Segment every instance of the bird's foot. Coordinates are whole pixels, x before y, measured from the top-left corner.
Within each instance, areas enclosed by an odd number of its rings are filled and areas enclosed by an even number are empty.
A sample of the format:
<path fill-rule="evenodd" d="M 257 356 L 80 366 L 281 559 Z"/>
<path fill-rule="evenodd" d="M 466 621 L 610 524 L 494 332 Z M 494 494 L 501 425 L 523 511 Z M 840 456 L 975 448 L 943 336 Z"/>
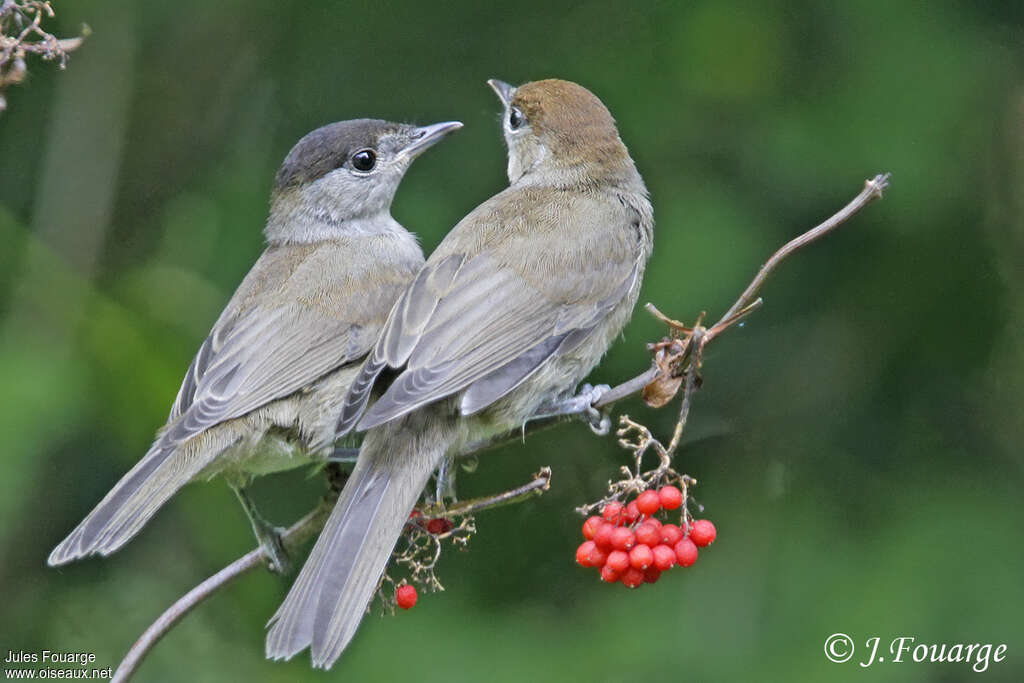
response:
<path fill-rule="evenodd" d="M 284 528 L 274 526 L 263 521 L 259 528 L 254 523 L 254 529 L 264 554 L 264 558 L 269 571 L 280 576 L 288 575 L 291 570 L 291 562 L 283 541 Z"/>
<path fill-rule="evenodd" d="M 584 384 L 576 395 L 556 400 L 542 405 L 538 412 L 530 419 L 539 419 L 562 416 L 580 416 L 588 425 L 594 433 L 600 436 L 605 436 L 610 431 L 611 421 L 609 416 L 593 406 L 611 387 L 605 384 L 593 386 L 589 384 Z"/>

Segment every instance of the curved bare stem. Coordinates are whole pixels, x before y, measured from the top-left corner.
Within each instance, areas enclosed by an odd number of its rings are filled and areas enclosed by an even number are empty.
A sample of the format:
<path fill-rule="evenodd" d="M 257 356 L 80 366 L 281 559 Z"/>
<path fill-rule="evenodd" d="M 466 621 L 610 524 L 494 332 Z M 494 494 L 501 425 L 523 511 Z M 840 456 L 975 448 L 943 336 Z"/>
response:
<path fill-rule="evenodd" d="M 891 174 L 886 173 L 877 175 L 865 182 L 864 189 L 848 204 L 838 212 L 817 226 L 788 242 L 776 251 L 765 263 L 751 282 L 733 305 L 722 317 L 715 327 L 730 318 L 753 302 L 758 292 L 772 271 L 789 255 L 815 241 L 834 230 L 874 200 L 881 198 L 884 190 L 888 188 Z"/>
<path fill-rule="evenodd" d="M 147 628 L 124 657 L 111 679 L 112 683 L 124 682 L 130 679 L 151 649 L 189 612 L 220 589 L 250 571 L 262 565 L 267 557 L 262 547 L 258 547 L 225 567 L 196 586 L 176 601 Z M 317 507 L 286 530 L 281 537 L 287 551 L 291 552 L 318 533 L 324 525 L 333 503 L 325 499 Z"/>

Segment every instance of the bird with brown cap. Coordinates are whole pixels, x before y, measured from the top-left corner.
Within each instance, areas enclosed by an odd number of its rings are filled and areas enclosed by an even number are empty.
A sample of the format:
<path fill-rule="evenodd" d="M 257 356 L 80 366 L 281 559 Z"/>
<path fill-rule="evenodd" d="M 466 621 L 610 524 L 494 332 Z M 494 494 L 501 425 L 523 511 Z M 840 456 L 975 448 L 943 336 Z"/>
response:
<path fill-rule="evenodd" d="M 530 417 L 567 403 L 576 387 L 593 368 L 630 317 L 652 247 L 653 217 L 646 188 L 605 105 L 587 89 L 563 80 L 544 80 L 513 87 L 499 81 L 489 81 L 502 101 L 510 186 L 469 213 L 445 238 L 392 309 L 376 344 L 350 387 L 338 432 L 368 429 L 355 466 L 324 529 L 286 599 L 272 619 L 266 650 L 270 658 L 289 658 L 309 646 L 314 666 L 329 668 L 351 640 L 371 600 L 406 521 L 435 469 L 473 440 L 518 428 Z M 581 398 L 588 404 L 594 397 L 590 392 Z M 367 410 L 372 395 L 380 396 Z"/>

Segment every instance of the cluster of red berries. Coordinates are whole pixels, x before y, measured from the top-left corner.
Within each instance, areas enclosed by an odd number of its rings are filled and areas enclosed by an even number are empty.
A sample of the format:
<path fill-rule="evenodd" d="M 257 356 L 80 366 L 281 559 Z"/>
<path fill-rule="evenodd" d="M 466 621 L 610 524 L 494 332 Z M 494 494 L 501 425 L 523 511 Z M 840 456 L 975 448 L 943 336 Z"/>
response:
<path fill-rule="evenodd" d="M 583 525 L 583 534 L 586 540 L 577 549 L 576 560 L 581 566 L 599 568 L 602 580 L 609 583 L 619 582 L 633 589 L 644 583 L 656 583 L 662 572 L 676 566 L 689 567 L 697 561 L 699 547 L 706 547 L 716 539 L 716 529 L 710 520 L 695 520 L 687 529 L 674 524 L 664 524 L 654 516 L 660 510 L 675 510 L 683 505 L 683 494 L 674 486 L 664 486 L 656 491 L 652 489 L 646 490 L 626 505 L 616 502 L 605 504 L 601 515 L 588 518 Z"/>

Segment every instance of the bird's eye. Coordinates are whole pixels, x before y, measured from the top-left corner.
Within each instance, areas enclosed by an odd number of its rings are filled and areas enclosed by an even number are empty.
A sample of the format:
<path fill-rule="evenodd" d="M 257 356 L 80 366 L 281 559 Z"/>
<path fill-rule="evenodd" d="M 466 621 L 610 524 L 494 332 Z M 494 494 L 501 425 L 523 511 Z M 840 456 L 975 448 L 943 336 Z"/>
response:
<path fill-rule="evenodd" d="M 354 169 L 361 172 L 368 172 L 372 170 L 376 164 L 377 158 L 373 150 L 367 149 L 359 151 L 352 155 L 351 160 L 351 164 Z"/>
<path fill-rule="evenodd" d="M 515 130 L 521 127 L 525 120 L 525 119 L 521 111 L 515 107 L 511 107 L 509 114 L 509 125 L 510 129 Z"/>

